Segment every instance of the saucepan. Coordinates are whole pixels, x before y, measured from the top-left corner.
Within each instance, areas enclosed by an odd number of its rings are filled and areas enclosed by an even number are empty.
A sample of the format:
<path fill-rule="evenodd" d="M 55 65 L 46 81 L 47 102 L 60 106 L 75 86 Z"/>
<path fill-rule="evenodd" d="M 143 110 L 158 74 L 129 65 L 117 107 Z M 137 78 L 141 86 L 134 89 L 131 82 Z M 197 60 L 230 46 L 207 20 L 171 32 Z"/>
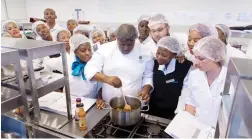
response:
<path fill-rule="evenodd" d="M 125 98 L 127 103 L 131 106 L 132 110 L 130 111 L 124 111 L 123 109 L 125 105 L 124 99 L 123 96 L 121 96 L 113 97 L 107 105 L 109 105 L 110 108 L 103 108 L 106 109 L 110 109 L 110 117 L 113 122 L 115 125 L 124 126 L 128 126 L 135 125 L 140 120 L 141 116 L 141 112 L 150 110 L 149 109 L 149 105 L 143 104 L 145 103 L 138 98 L 133 96 L 127 96 L 126 94 Z M 143 110 L 143 107 L 146 107 L 146 110 Z"/>

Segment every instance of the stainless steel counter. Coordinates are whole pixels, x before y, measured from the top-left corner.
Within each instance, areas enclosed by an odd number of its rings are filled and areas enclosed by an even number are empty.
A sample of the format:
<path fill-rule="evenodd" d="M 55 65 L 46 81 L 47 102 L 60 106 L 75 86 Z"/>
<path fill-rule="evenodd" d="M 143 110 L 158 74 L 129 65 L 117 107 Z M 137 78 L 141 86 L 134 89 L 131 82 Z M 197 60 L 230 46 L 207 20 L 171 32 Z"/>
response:
<path fill-rule="evenodd" d="M 60 129 L 60 132 L 68 135 L 69 136 L 76 138 L 78 138 L 82 137 L 92 129 L 103 117 L 109 113 L 109 110 L 100 110 L 95 107 L 97 106 L 94 106 L 88 111 L 87 116 L 87 130 L 83 131 L 81 131 L 79 130 L 79 126 L 75 121 L 74 119 L 69 123 L 64 126 L 64 127 Z"/>

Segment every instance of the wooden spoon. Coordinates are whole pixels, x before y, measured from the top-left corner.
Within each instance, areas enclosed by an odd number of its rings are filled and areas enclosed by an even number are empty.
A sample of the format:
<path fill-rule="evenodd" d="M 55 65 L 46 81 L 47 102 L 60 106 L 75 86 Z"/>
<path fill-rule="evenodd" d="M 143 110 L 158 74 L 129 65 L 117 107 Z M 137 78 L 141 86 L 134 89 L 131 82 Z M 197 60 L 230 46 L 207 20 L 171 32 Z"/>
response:
<path fill-rule="evenodd" d="M 131 106 L 127 104 L 125 97 L 123 93 L 122 88 L 120 88 L 120 90 L 123 96 L 125 104 L 124 109 L 126 111 L 131 111 Z"/>

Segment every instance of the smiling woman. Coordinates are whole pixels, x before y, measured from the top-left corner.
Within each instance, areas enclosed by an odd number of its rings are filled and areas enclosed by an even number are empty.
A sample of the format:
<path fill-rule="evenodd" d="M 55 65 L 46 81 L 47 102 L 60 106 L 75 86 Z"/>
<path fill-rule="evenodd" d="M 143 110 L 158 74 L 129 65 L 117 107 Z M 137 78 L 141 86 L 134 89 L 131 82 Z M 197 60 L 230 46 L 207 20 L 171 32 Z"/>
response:
<path fill-rule="evenodd" d="M 25 38 L 26 40 L 26 36 L 24 35 L 22 35 L 21 36 L 19 27 L 16 22 L 11 20 L 9 20 L 5 21 L 2 25 L 2 31 L 4 32 L 4 36 L 8 37 L 17 38 Z"/>

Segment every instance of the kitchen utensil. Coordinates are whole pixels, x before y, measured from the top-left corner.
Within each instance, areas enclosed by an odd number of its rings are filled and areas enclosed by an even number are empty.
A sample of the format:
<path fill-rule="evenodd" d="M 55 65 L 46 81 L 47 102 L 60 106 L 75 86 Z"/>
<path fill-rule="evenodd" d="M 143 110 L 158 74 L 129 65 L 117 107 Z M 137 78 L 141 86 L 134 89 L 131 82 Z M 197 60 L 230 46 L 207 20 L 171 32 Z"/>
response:
<path fill-rule="evenodd" d="M 120 91 L 124 99 L 125 104 L 124 107 L 125 110 L 130 111 L 131 110 L 131 106 L 127 104 L 125 97 L 122 90 L 122 88 L 121 86 Z"/>
<path fill-rule="evenodd" d="M 141 106 L 142 104 L 141 100 L 139 98 L 131 96 L 129 96 L 125 95 L 127 96 L 121 96 L 113 97 L 107 105 L 109 105 L 110 108 L 102 108 L 105 109 L 110 109 L 110 115 L 111 119 L 115 125 L 124 126 L 130 126 L 135 124 L 140 120 L 141 116 L 141 111 L 148 111 L 148 109 L 146 110 L 142 110 L 142 107 L 147 106 L 145 105 Z M 116 109 L 118 108 L 124 108 L 125 104 L 124 99 L 123 97 L 125 97 L 126 100 L 131 107 L 133 109 L 130 111 L 120 111 Z"/>

